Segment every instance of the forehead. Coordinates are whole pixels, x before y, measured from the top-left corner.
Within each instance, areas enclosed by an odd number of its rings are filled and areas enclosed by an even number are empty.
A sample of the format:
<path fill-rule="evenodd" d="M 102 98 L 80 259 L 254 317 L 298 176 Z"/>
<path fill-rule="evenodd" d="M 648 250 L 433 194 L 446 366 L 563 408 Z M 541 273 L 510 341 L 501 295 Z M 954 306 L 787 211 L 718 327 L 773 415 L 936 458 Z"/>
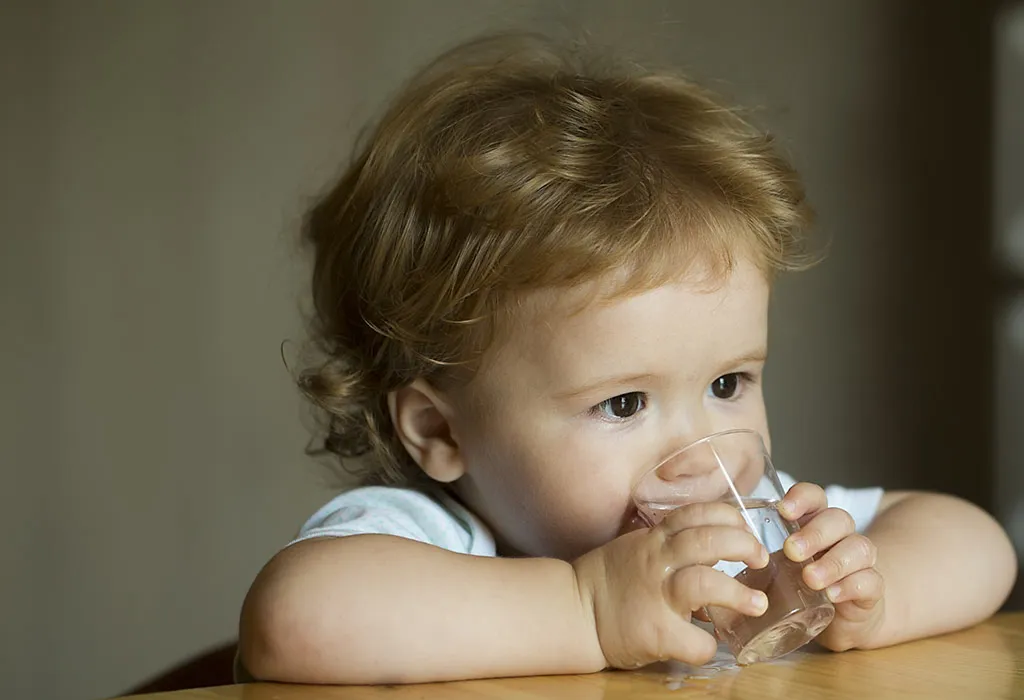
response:
<path fill-rule="evenodd" d="M 729 271 L 715 277 L 697 273 L 682 280 L 632 295 L 607 298 L 604 290 L 615 285 L 612 280 L 600 280 L 568 290 L 544 290 L 521 297 L 510 321 L 480 368 L 482 375 L 493 369 L 508 378 L 514 372 L 534 375 L 545 381 L 563 381 L 597 372 L 628 371 L 632 368 L 607 366 L 627 361 L 650 365 L 643 369 L 655 372 L 670 369 L 671 362 L 689 366 L 694 372 L 703 371 L 703 365 L 728 359 L 725 355 L 763 351 L 766 341 L 769 286 L 764 274 L 753 264 L 740 257 Z"/>

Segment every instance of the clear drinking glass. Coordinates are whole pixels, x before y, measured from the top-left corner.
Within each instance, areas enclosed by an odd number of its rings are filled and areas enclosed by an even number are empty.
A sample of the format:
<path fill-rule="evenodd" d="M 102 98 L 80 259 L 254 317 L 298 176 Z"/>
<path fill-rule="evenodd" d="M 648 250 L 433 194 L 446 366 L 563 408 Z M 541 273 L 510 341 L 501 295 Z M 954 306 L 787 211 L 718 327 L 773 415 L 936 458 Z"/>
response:
<path fill-rule="evenodd" d="M 768 564 L 764 569 L 751 569 L 741 562 L 719 562 L 714 566 L 748 586 L 766 593 L 769 603 L 767 611 L 761 617 L 749 617 L 735 611 L 709 605 L 705 611 L 721 639 L 727 643 L 741 665 L 778 658 L 803 646 L 823 631 L 834 618 L 834 607 L 823 592 L 810 589 L 802 580 L 803 564 L 790 561 L 782 551 L 785 539 L 800 527 L 782 517 L 777 508 L 785 493 L 759 433 L 753 430 L 737 429 L 714 434 L 697 441 L 674 453 L 642 476 L 631 494 L 641 518 L 653 527 L 675 508 L 697 502 L 723 501 L 737 507 L 750 529 L 771 555 Z"/>

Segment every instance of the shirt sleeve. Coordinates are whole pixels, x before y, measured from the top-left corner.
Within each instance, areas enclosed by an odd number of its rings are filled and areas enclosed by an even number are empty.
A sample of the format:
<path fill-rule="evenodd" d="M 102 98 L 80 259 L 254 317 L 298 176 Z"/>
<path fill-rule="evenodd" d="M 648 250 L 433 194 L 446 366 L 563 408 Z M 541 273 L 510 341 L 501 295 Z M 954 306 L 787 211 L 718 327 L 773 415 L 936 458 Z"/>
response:
<path fill-rule="evenodd" d="M 386 534 L 426 543 L 459 553 L 494 556 L 495 548 L 493 537 L 477 518 L 448 499 L 436 499 L 423 492 L 395 487 L 372 486 L 359 488 L 338 495 L 322 507 L 304 524 L 291 544 L 320 537 L 340 537 L 364 534 Z"/>
<path fill-rule="evenodd" d="M 859 488 L 849 488 L 837 485 L 831 485 L 824 488 L 829 507 L 839 508 L 848 512 L 854 520 L 857 532 L 863 533 L 870 525 L 877 514 L 884 491 L 881 487 Z M 787 474 L 779 472 L 778 476 L 783 487 L 786 492 L 797 482 Z"/>

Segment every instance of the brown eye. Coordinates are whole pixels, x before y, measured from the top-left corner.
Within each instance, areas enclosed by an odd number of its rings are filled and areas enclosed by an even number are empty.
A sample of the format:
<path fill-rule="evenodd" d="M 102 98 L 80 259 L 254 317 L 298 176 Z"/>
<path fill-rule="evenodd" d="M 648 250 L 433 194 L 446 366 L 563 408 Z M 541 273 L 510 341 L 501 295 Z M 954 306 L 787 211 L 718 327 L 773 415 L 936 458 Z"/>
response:
<path fill-rule="evenodd" d="M 640 411 L 646 406 L 646 398 L 644 394 L 640 392 L 628 392 L 604 401 L 597 405 L 596 409 L 605 417 L 614 420 L 624 420 L 632 417 Z"/>
<path fill-rule="evenodd" d="M 716 398 L 725 400 L 734 398 L 739 387 L 739 375 L 735 373 L 731 373 L 722 376 L 713 381 L 710 388 L 712 393 Z"/>

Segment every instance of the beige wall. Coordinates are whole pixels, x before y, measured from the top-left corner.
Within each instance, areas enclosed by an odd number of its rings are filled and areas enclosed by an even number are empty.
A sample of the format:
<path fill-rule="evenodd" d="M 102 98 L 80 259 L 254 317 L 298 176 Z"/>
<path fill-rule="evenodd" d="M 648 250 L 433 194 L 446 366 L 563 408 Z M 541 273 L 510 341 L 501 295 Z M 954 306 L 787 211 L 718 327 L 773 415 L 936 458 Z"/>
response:
<path fill-rule="evenodd" d="M 888 2 L 634 2 L 398 2 L 156 2 L 55 0 L 5 3 L 0 13 L 4 105 L 0 165 L 2 318 L 0 432 L 0 523 L 5 534 L 0 577 L 0 697 L 91 698 L 112 694 L 208 644 L 231 637 L 241 599 L 255 571 L 327 494 L 316 467 L 301 454 L 306 435 L 278 347 L 282 339 L 302 339 L 297 312 L 302 266 L 293 245 L 295 223 L 304 201 L 336 166 L 355 130 L 416 60 L 480 27 L 532 22 L 545 26 L 584 24 L 599 36 L 687 65 L 741 100 L 768 106 L 762 120 L 777 128 L 804 169 L 833 245 L 830 263 L 780 287 L 774 317 L 770 397 L 780 466 L 816 480 L 892 484 L 922 479 L 909 463 L 936 453 L 918 401 L 931 384 L 908 369 L 920 352 L 927 371 L 985 358 L 983 350 L 955 343 L 947 321 L 930 309 L 953 258 L 927 258 L 940 269 L 924 277 L 907 269 L 912 229 L 939 224 L 938 236 L 955 239 L 936 217 L 917 218 L 925 194 L 908 183 L 914 157 L 927 151 L 916 118 L 934 96 L 901 97 L 926 70 L 907 55 L 907 19 Z M 981 424 L 938 417 L 938 433 L 960 425 L 952 452 L 967 455 Z M 972 385 L 964 379 L 953 390 L 966 397 Z"/>

